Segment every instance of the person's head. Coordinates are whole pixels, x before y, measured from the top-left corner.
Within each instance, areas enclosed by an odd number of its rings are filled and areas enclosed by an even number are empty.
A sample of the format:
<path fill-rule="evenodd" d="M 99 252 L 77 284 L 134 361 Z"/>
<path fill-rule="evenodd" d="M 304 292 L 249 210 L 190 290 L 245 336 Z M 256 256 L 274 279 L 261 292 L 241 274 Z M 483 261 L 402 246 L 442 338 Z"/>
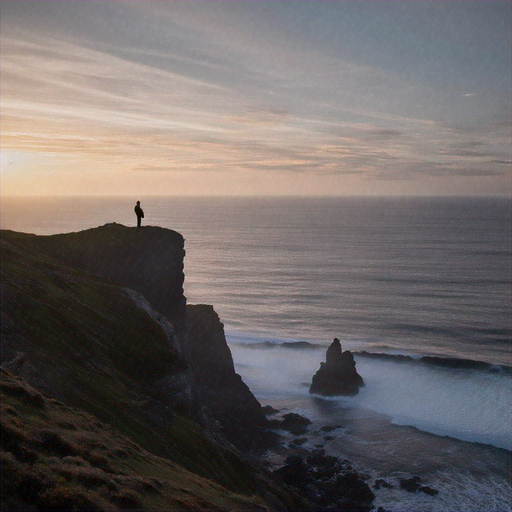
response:
<path fill-rule="evenodd" d="M 139 205 L 140 205 L 140 201 L 137 201 L 136 204 Z"/>

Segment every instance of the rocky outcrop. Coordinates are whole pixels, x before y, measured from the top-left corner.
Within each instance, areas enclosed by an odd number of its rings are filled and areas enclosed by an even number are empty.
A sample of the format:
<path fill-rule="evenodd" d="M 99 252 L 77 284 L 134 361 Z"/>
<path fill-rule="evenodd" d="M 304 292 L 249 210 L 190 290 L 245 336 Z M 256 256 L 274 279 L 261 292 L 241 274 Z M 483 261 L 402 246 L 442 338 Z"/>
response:
<path fill-rule="evenodd" d="M 326 362 L 321 364 L 320 368 L 313 377 L 310 389 L 310 393 L 325 396 L 353 396 L 358 394 L 360 387 L 364 386 L 364 381 L 357 371 L 355 361 L 352 353 L 348 351 L 343 352 L 339 341 L 336 337 L 327 350 L 326 355 Z"/>
<path fill-rule="evenodd" d="M 200 396 L 201 403 L 208 408 L 213 417 L 221 424 L 224 436 L 242 450 L 265 447 L 275 441 L 275 436 L 268 431 L 270 424 L 260 404 L 235 370 L 231 353 L 226 341 L 223 324 L 211 305 L 187 305 L 188 341 L 185 352 L 193 372 L 195 387 Z"/>
<path fill-rule="evenodd" d="M 296 413 L 288 413 L 284 415 L 282 420 L 274 419 L 270 421 L 272 428 L 282 430 L 286 430 L 295 435 L 300 435 L 306 433 L 308 428 L 312 423 L 309 419 L 303 416 Z"/>
<path fill-rule="evenodd" d="M 297 488 L 315 504 L 314 510 L 318 512 L 337 511 L 354 511 L 365 512 L 373 509 L 373 500 L 375 496 L 363 476 L 354 471 L 351 467 L 346 464 L 350 461 L 342 461 L 335 457 L 327 455 L 323 449 L 317 449 L 305 458 L 298 455 L 293 455 L 288 457 L 284 466 L 275 471 L 275 475 L 289 485 Z"/>

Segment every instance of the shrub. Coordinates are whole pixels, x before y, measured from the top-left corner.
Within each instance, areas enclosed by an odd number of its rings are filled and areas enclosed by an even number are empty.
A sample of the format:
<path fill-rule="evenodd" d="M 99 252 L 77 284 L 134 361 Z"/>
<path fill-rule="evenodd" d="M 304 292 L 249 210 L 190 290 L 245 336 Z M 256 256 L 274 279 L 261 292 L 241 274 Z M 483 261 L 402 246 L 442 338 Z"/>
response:
<path fill-rule="evenodd" d="M 106 509 L 102 505 L 99 497 L 79 489 L 64 485 L 59 485 L 51 489 L 46 490 L 41 496 L 41 499 L 38 505 L 39 510 L 50 511 L 100 511 Z"/>

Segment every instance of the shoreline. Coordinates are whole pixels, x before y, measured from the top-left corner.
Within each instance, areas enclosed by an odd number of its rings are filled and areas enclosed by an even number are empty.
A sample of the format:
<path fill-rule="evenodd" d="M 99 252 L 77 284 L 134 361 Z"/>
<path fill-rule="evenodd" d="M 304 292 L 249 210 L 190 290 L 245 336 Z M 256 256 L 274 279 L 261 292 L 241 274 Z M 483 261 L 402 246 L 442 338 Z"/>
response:
<path fill-rule="evenodd" d="M 323 400 L 334 408 L 356 408 L 365 409 L 389 418 L 391 423 L 397 426 L 412 426 L 425 433 L 511 450 L 510 419 L 512 413 L 510 401 L 510 374 L 505 370 L 497 371 L 494 366 L 465 364 L 460 368 L 450 364 L 427 364 L 418 359 L 398 357 L 378 354 L 374 357 L 364 357 L 355 352 L 357 368 L 367 385 L 354 397 L 334 397 Z M 325 354 L 324 348 L 304 348 L 303 342 L 297 345 L 274 345 L 270 348 L 257 348 L 253 345 L 234 343 L 231 339 L 230 345 L 236 369 L 262 404 L 297 401 L 312 414 L 317 414 L 311 402 L 313 397 L 308 393 L 309 384 Z"/>
<path fill-rule="evenodd" d="M 424 432 L 414 427 L 395 425 L 384 416 L 366 411 L 335 408 L 332 401 L 314 397 L 319 407 L 324 406 L 324 413 L 320 420 L 315 419 L 305 432 L 296 434 L 280 431 L 284 438 L 281 446 L 266 452 L 260 456 L 266 468 L 275 470 L 286 465 L 286 457 L 297 456 L 306 459 L 317 450 L 325 450 L 325 456 L 335 457 L 358 474 L 362 481 L 367 483 L 375 495 L 375 509 L 405 512 L 415 512 L 420 509 L 425 512 L 442 512 L 454 510 L 474 510 L 503 512 L 512 508 L 510 481 L 510 464 L 512 452 L 506 449 L 480 443 L 471 442 Z M 270 418 L 293 412 L 300 413 L 301 400 L 267 400 L 259 401 L 280 411 Z M 420 476 L 420 485 L 439 492 L 430 494 L 420 491 L 410 492 L 401 487 L 401 480 L 407 481 Z M 467 502 L 467 494 L 473 494 L 476 489 L 480 489 L 482 495 L 470 506 Z M 496 501 L 501 505 L 494 509 L 488 500 L 489 489 L 494 489 Z"/>

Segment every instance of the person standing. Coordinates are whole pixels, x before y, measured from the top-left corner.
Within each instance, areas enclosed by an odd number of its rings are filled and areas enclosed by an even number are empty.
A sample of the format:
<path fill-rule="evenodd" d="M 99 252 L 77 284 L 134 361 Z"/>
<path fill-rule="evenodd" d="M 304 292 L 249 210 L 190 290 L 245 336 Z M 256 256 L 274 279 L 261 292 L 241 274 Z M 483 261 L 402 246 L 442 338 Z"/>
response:
<path fill-rule="evenodd" d="M 141 221 L 143 217 L 144 219 L 144 213 L 140 205 L 140 201 L 137 201 L 135 206 L 134 209 L 135 213 L 137 217 L 137 227 L 141 227 Z"/>

